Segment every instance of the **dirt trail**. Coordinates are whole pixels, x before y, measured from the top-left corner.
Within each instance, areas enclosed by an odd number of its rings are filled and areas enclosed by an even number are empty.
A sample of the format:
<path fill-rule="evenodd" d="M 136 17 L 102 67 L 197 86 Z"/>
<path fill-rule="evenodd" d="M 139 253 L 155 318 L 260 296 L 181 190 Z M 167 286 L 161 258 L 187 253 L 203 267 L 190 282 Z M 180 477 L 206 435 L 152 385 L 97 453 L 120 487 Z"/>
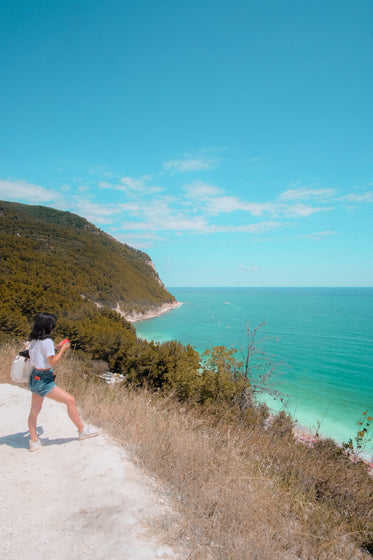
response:
<path fill-rule="evenodd" d="M 161 527 L 175 523 L 176 517 L 162 496 L 162 491 L 154 481 L 131 462 L 124 448 L 117 446 L 102 431 L 99 437 L 82 441 L 78 441 L 76 429 L 67 416 L 65 406 L 46 399 L 38 420 L 42 449 L 31 454 L 28 449 L 27 419 L 31 393 L 22 387 L 5 384 L 0 384 L 0 557 L 9 560 L 35 559 L 40 560 L 77 560 L 81 559 L 100 560 L 181 560 L 182 554 L 174 551 L 162 542 Z"/>

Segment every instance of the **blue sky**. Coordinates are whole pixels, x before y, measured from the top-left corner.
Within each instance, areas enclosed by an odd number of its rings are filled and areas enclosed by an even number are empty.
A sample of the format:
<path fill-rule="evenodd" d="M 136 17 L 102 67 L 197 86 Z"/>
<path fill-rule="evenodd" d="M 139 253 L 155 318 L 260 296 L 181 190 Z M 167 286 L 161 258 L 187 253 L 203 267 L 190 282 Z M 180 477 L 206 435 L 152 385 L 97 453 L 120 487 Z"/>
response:
<path fill-rule="evenodd" d="M 373 186 L 373 1 L 240 0 L 190 1 L 44 0 L 37 1 L 3 0 L 0 5 L 0 199 L 48 206 L 77 213 L 120 240 L 148 252 L 166 286 L 373 286 L 372 232 Z"/>

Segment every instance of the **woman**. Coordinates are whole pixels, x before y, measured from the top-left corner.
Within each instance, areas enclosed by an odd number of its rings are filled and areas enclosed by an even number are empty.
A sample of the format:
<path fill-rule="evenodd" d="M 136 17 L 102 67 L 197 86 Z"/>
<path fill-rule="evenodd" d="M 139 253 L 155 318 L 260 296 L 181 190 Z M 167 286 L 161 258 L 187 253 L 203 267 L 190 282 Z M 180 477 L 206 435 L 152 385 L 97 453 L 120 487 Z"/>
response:
<path fill-rule="evenodd" d="M 56 385 L 54 381 L 53 368 L 59 361 L 67 350 L 71 347 L 69 341 L 58 344 L 55 349 L 51 336 L 57 322 L 56 316 L 49 313 L 39 313 L 34 320 L 34 326 L 30 336 L 30 347 L 29 351 L 31 364 L 33 367 L 28 384 L 32 394 L 31 408 L 28 423 L 30 435 L 30 451 L 35 451 L 41 448 L 41 443 L 37 435 L 37 418 L 43 403 L 44 397 L 50 398 L 56 401 L 67 405 L 67 413 L 72 421 L 78 429 L 78 436 L 80 440 L 97 436 L 98 432 L 94 429 L 84 425 L 79 415 L 76 405 L 74 397 Z"/>

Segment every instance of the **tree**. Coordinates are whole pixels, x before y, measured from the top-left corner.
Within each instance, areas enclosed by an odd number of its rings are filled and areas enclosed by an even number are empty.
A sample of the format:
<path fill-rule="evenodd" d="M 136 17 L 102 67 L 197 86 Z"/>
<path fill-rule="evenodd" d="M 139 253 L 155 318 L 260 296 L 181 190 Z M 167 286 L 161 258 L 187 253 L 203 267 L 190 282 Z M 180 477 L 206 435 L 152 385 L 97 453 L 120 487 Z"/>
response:
<path fill-rule="evenodd" d="M 247 388 L 247 382 L 241 374 L 243 364 L 235 358 L 236 350 L 227 348 L 223 346 L 217 346 L 207 350 L 202 354 L 200 375 L 201 377 L 201 394 L 200 398 L 202 403 L 217 401 L 225 401 L 232 402 L 243 391 Z"/>
<path fill-rule="evenodd" d="M 247 345 L 245 351 L 241 349 L 243 356 L 242 367 L 239 372 L 244 381 L 242 390 L 240 394 L 239 406 L 242 411 L 257 404 L 261 395 L 266 394 L 278 397 L 283 403 L 283 398 L 279 391 L 270 385 L 270 378 L 279 367 L 278 363 L 273 362 L 272 357 L 265 352 L 264 347 L 264 337 L 258 340 L 257 335 L 259 330 L 266 325 L 264 321 L 254 328 L 246 327 L 247 333 Z"/>

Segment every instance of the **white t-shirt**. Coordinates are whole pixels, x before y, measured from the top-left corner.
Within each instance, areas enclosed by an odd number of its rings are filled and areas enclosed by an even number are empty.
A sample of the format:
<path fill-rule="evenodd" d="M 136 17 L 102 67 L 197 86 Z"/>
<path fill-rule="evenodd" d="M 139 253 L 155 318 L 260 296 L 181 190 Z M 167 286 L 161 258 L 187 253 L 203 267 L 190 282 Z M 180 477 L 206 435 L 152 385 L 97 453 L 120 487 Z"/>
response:
<path fill-rule="evenodd" d="M 55 355 L 55 350 L 53 341 L 49 338 L 42 340 L 32 340 L 31 342 L 29 351 L 31 364 L 34 368 L 46 370 L 51 368 L 47 358 Z"/>

